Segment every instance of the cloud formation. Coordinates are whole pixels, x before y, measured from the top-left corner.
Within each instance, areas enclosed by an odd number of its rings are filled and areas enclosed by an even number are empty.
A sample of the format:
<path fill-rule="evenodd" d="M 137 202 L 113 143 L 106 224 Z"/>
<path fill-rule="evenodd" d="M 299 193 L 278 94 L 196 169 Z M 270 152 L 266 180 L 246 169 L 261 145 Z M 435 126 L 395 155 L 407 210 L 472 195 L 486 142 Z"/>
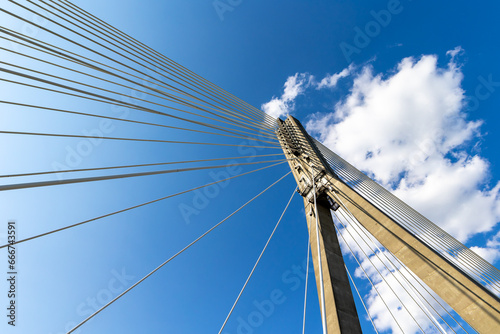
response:
<path fill-rule="evenodd" d="M 458 239 L 464 242 L 477 233 L 490 231 L 500 219 L 500 184 L 490 189 L 484 188 L 489 176 L 489 162 L 479 155 L 470 155 L 466 148 L 479 139 L 481 121 L 469 121 L 464 111 L 465 93 L 461 86 L 463 75 L 454 58 L 460 50 L 456 49 L 450 54 L 451 59 L 446 68 L 438 68 L 436 55 L 423 56 L 419 59 L 405 58 L 399 64 L 394 74 L 387 76 L 375 74 L 370 66 L 364 67 L 354 80 L 351 92 L 344 100 L 337 103 L 333 112 L 313 115 L 307 124 L 307 129 L 320 137 L 323 143 L 358 168 L 366 172 L 399 197 Z"/>
<path fill-rule="evenodd" d="M 290 112 L 294 110 L 295 104 L 295 99 L 300 95 L 304 93 L 305 89 L 309 87 L 314 80 L 313 76 L 306 73 L 297 73 L 293 76 L 289 76 L 284 85 L 284 89 L 283 94 L 279 97 L 274 97 L 268 102 L 262 105 L 261 109 L 271 116 L 277 118 L 283 116 L 287 116 Z"/>
<path fill-rule="evenodd" d="M 321 80 L 316 86 L 317 89 L 329 88 L 333 88 L 337 86 L 337 84 L 340 79 L 348 77 L 350 75 L 354 68 L 355 67 L 351 64 L 350 66 L 344 69 L 340 72 L 332 75 L 328 75 Z"/>
<path fill-rule="evenodd" d="M 261 109 L 269 115 L 276 118 L 281 117 L 286 117 L 294 111 L 296 98 L 305 93 L 306 89 L 310 87 L 314 87 L 318 90 L 327 88 L 331 89 L 335 87 L 340 79 L 348 77 L 355 68 L 352 64 L 340 72 L 332 75 L 328 75 L 318 82 L 315 80 L 314 76 L 307 73 L 297 73 L 294 75 L 288 77 L 284 85 L 283 94 L 279 97 L 274 97 L 268 102 L 261 105 Z"/>

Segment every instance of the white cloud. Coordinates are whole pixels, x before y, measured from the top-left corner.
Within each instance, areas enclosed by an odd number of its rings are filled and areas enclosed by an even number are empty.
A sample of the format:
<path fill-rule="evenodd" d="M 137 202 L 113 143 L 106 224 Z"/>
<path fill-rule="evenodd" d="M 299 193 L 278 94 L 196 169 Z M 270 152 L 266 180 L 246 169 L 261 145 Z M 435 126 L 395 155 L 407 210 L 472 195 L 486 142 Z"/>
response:
<path fill-rule="evenodd" d="M 419 59 L 406 58 L 401 61 L 395 73 L 386 77 L 381 74 L 374 75 L 371 67 L 367 66 L 355 77 L 351 93 L 342 101 L 338 103 L 332 113 L 314 115 L 307 124 L 307 129 L 319 135 L 323 143 L 358 168 L 365 171 L 388 188 L 394 191 L 396 195 L 458 239 L 464 242 L 475 233 L 490 231 L 500 219 L 500 184 L 492 189 L 482 189 L 489 177 L 489 163 L 480 156 L 469 156 L 463 148 L 466 144 L 478 139 L 481 121 L 469 121 L 463 110 L 465 93 L 461 87 L 463 75 L 453 59 L 462 49 L 456 49 L 449 54 L 453 57 L 446 68 L 438 68 L 436 56 L 424 56 Z"/>
<path fill-rule="evenodd" d="M 325 88 L 334 88 L 340 79 L 349 76 L 354 69 L 354 65 L 352 64 L 340 72 L 332 75 L 328 75 L 319 82 L 315 81 L 315 77 L 307 73 L 296 73 L 295 75 L 288 77 L 284 85 L 284 89 L 281 97 L 273 97 L 269 102 L 262 104 L 261 109 L 271 116 L 276 118 L 284 116 L 285 117 L 293 111 L 295 107 L 295 100 L 299 95 L 304 94 L 306 89 L 312 86 L 319 90 Z"/>
<path fill-rule="evenodd" d="M 460 46 L 456 46 L 455 49 L 447 51 L 446 54 L 447 55 L 451 57 L 452 61 L 454 61 L 457 55 L 465 53 L 462 47 Z"/>
<path fill-rule="evenodd" d="M 297 73 L 293 76 L 289 76 L 284 85 L 284 91 L 281 97 L 273 97 L 270 101 L 266 103 L 261 106 L 262 110 L 271 116 L 277 118 L 283 116 L 287 116 L 293 110 L 295 105 L 294 101 L 299 95 L 304 93 L 305 89 L 310 86 L 314 79 L 313 76 L 306 73 Z"/>
<path fill-rule="evenodd" d="M 482 258 L 491 263 L 495 262 L 498 259 L 500 259 L 500 232 L 499 232 L 487 242 L 485 247 L 479 247 L 477 246 L 471 247 L 472 250 L 482 257 Z"/>
<path fill-rule="evenodd" d="M 332 75 L 328 75 L 319 82 L 316 87 L 317 89 L 328 88 L 333 88 L 337 86 L 338 81 L 342 78 L 349 76 L 354 68 L 353 64 L 352 64 L 348 66 L 350 67 L 345 68 L 340 72 Z"/>

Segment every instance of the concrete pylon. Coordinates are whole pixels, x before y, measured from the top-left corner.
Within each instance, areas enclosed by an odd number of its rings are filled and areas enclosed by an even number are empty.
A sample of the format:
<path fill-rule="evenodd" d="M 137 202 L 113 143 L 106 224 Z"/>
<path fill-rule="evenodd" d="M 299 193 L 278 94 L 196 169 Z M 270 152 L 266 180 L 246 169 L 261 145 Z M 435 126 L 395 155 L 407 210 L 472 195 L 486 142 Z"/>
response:
<path fill-rule="evenodd" d="M 317 186 L 317 196 L 322 199 L 325 206 L 335 209 L 335 206 L 342 205 L 344 209 L 350 211 L 360 224 L 439 296 L 479 333 L 496 334 L 500 333 L 500 300 L 490 292 L 432 249 L 422 242 L 338 178 L 323 157 L 308 134 L 297 120 L 290 116 L 284 121 L 278 120 L 278 138 L 299 186 L 300 193 L 304 198 L 307 214 L 311 206 L 311 185 L 314 179 Z M 325 296 L 330 305 L 327 309 L 328 333 L 345 333 L 342 324 L 345 316 L 346 323 L 350 324 L 351 316 L 345 315 L 341 309 L 335 307 L 335 301 L 339 299 L 337 284 L 341 284 L 331 278 L 323 280 Z M 335 251 L 327 249 L 334 241 L 331 235 L 335 233 L 329 210 L 321 210 L 320 216 L 322 235 L 320 243 L 322 253 L 323 273 L 325 278 L 332 270 L 328 267 L 340 263 L 338 259 L 334 260 Z M 309 222 L 311 243 L 315 242 L 315 223 Z M 317 259 L 313 257 L 318 285 Z M 345 270 L 335 269 L 336 273 L 341 270 L 345 276 Z M 327 223 L 332 228 L 327 232 Z M 312 219 L 308 215 L 308 221 Z"/>
<path fill-rule="evenodd" d="M 299 186 L 298 191 L 303 196 L 308 225 L 310 242 L 320 306 L 322 308 L 322 297 L 319 292 L 323 289 L 325 309 L 327 334 L 341 333 L 345 334 L 350 333 L 354 334 L 362 332 L 357 312 L 334 225 L 330 210 L 331 206 L 325 195 L 324 179 L 325 173 L 322 169 L 322 162 L 316 157 L 305 154 L 300 159 L 289 161 L 293 174 Z M 296 139 L 290 136 L 288 126 L 281 123 L 278 136 L 287 157 L 292 159 L 297 157 L 290 151 L 290 145 L 294 146 L 292 142 Z M 320 257 L 317 251 L 318 243 L 317 232 L 319 228 Z M 314 203 L 314 190 L 316 190 L 316 209 Z M 321 266 L 322 275 L 319 274 Z"/>

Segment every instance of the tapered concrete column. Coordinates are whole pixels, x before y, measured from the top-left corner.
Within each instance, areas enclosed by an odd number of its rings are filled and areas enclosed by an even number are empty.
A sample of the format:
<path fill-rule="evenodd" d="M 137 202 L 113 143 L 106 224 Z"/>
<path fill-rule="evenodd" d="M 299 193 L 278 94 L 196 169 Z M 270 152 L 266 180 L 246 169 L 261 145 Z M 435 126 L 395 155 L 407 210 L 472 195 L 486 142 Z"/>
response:
<path fill-rule="evenodd" d="M 323 288 L 325 297 L 326 325 L 328 334 L 353 334 L 362 333 L 360 324 L 339 244 L 330 210 L 319 198 L 324 191 L 324 184 L 320 182 L 324 177 L 324 173 L 320 173 L 316 168 L 322 165 L 316 157 L 304 157 L 303 161 L 298 159 L 289 162 L 299 187 L 299 191 L 304 198 L 304 202 L 315 274 L 319 300 L 321 309 L 322 300 L 319 292 Z M 322 265 L 323 281 L 321 281 L 319 271 L 319 260 L 317 249 L 318 245 L 316 216 L 314 204 L 313 188 L 317 188 L 318 200 L 317 204 L 319 231 L 320 256 Z M 282 136 L 280 140 L 287 156 L 292 159 L 296 158 L 290 150 L 290 145 L 296 145 Z M 316 181 L 318 187 L 313 187 L 313 176 Z"/>
<path fill-rule="evenodd" d="M 362 333 L 348 277 L 344 265 L 343 259 L 331 214 L 330 209 L 324 206 L 319 204 L 317 208 L 318 211 L 320 239 L 320 246 L 323 276 L 323 282 L 320 281 L 319 268 L 319 261 L 317 252 L 316 223 L 314 205 L 304 198 L 307 219 L 307 223 L 309 227 L 309 235 L 317 288 L 319 293 L 321 283 L 324 289 L 325 299 L 326 319 L 328 334 L 343 333 Z M 321 296 L 319 296 L 320 300 L 321 307 Z"/>

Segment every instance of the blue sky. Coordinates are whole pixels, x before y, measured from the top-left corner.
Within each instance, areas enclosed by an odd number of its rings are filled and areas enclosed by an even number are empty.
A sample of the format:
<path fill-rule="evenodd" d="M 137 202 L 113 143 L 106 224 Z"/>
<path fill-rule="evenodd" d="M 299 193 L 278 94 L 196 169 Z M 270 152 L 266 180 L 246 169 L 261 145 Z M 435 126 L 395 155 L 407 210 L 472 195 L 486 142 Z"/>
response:
<path fill-rule="evenodd" d="M 498 191 L 500 138 L 498 133 L 500 96 L 498 2 L 486 1 L 479 5 L 466 1 L 312 1 L 284 0 L 100 1 L 90 0 L 73 2 L 256 107 L 281 116 L 291 114 L 298 118 L 317 138 L 388 188 L 497 266 L 500 256 L 500 201 Z M 208 196 L 202 192 L 187 194 L 19 245 L 19 319 L 15 330 L 1 321 L 1 333 L 62 333 L 136 281 L 287 172 L 286 163 L 249 176 L 235 179 Z M 81 328 L 80 333 L 216 333 L 296 186 L 290 175 L 264 195 Z M 230 173 L 229 169 L 198 172 L 0 192 L 1 220 L 0 238 L 4 244 L 7 220 L 17 220 L 19 237 L 27 237 L 210 182 Z M 307 240 L 302 200 L 296 195 L 223 333 L 300 333 L 302 322 L 305 264 Z M 81 143 L 80 139 L 36 138 L 0 134 L 2 159 L 1 174 L 48 170 L 64 165 L 72 168 L 252 155 L 254 149 L 230 147 L 188 147 L 153 143 L 93 142 L 86 156 L 73 156 Z M 3 130 L 73 133 L 98 132 L 118 137 L 202 140 L 206 137 L 115 122 L 106 125 L 95 119 L 2 105 L 0 111 Z M 1 82 L 1 99 L 46 104 L 153 122 L 162 118 L 48 94 L 32 93 Z M 306 333 L 319 333 L 321 326 L 315 284 L 311 278 L 308 295 Z M 50 41 L 57 41 L 50 35 L 2 16 L 2 25 Z M 395 325 L 377 307 L 377 298 L 371 299 L 381 329 L 390 332 Z M 262 317 L 262 323 L 253 326 L 248 318 L 271 300 L 273 306 Z M 364 332 L 374 332 L 364 312 L 360 311 Z M 2 50 L 1 61 L 16 62 L 19 58 Z M 197 204 L 196 213 L 186 217 L 181 208 Z M 371 293 L 366 280 L 357 279 L 364 295 Z M 8 286 L 2 281 L 0 293 L 3 297 Z M 6 255 L 3 251 L 2 270 L 6 272 Z M 251 165 L 240 167 L 242 172 L 257 168 Z M 262 154 L 279 152 L 268 149 L 256 152 Z M 239 145 L 248 143 L 233 139 Z M 2 3 L 9 10 L 14 6 Z"/>

